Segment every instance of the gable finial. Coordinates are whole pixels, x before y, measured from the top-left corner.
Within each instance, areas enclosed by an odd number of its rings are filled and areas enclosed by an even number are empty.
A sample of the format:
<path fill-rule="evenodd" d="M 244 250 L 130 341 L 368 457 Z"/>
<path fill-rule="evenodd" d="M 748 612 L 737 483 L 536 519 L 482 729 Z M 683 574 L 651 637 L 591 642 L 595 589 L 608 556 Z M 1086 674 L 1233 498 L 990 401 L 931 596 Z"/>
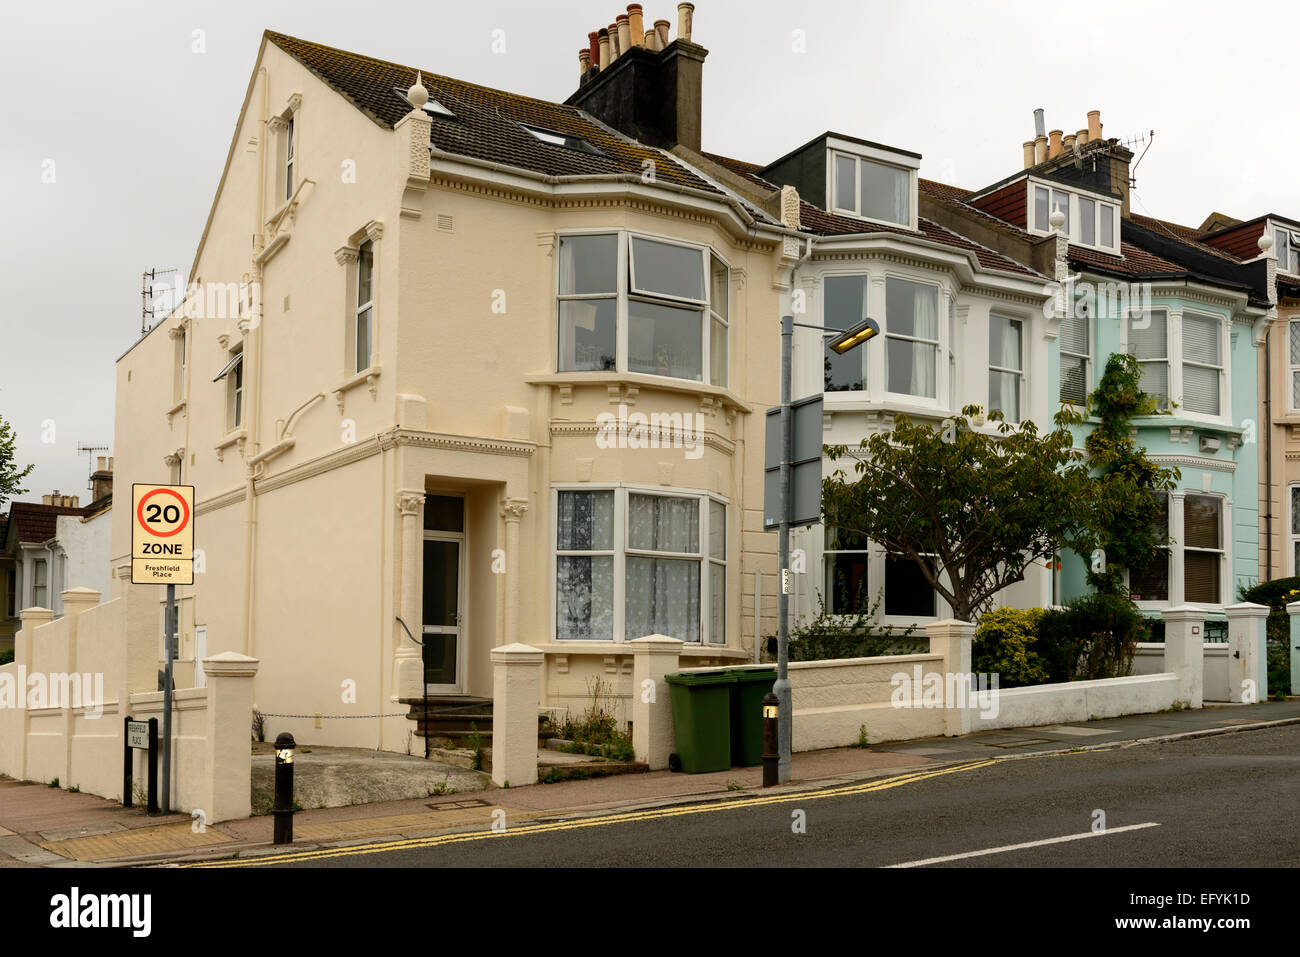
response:
<path fill-rule="evenodd" d="M 422 74 L 417 70 L 417 78 L 415 84 L 407 91 L 407 98 L 416 112 L 421 111 L 429 99 L 429 93 L 422 83 Z"/>

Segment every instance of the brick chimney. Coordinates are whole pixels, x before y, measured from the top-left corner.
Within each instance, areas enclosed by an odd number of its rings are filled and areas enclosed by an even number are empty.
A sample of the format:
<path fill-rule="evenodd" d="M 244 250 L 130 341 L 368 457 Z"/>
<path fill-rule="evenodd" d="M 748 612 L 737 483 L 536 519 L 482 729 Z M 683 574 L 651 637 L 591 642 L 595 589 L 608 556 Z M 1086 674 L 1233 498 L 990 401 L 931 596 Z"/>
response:
<path fill-rule="evenodd" d="M 1082 187 L 1116 194 L 1121 197 L 1121 215 L 1126 218 L 1129 214 L 1130 167 L 1134 154 L 1115 139 L 1104 139 L 1099 109 L 1087 113 L 1088 127 L 1075 133 L 1072 146 L 1080 148 L 1078 155 L 1061 140 L 1061 131 L 1052 131 L 1045 156 L 1036 154 L 1038 172 L 1049 173 L 1078 183 Z M 1036 114 L 1036 122 L 1041 122 L 1041 117 Z"/>
<path fill-rule="evenodd" d="M 113 457 L 97 456 L 97 469 L 90 477 L 92 492 L 92 501 L 97 501 L 112 493 Z"/>
<path fill-rule="evenodd" d="M 664 41 L 660 51 L 632 41 L 598 70 L 588 70 L 577 91 L 565 102 L 589 113 L 607 125 L 647 144 L 668 149 L 680 144 L 698 152 L 701 147 L 702 90 L 702 67 L 708 51 L 684 36 L 667 43 L 667 24 L 657 20 L 654 25 Z M 693 6 L 682 3 L 679 7 L 679 23 L 693 30 Z M 643 22 L 640 5 L 633 4 L 628 7 L 635 16 L 624 14 L 623 25 L 634 19 Z"/>

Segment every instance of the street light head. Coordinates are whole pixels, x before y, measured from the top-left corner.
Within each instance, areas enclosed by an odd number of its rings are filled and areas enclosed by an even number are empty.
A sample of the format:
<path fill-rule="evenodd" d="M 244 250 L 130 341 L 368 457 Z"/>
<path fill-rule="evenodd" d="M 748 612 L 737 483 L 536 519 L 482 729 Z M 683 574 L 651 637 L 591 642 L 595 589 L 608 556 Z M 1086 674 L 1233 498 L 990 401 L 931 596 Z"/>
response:
<path fill-rule="evenodd" d="M 879 325 L 872 318 L 865 318 L 862 322 L 839 334 L 828 343 L 829 348 L 838 354 L 844 354 L 879 334 Z"/>

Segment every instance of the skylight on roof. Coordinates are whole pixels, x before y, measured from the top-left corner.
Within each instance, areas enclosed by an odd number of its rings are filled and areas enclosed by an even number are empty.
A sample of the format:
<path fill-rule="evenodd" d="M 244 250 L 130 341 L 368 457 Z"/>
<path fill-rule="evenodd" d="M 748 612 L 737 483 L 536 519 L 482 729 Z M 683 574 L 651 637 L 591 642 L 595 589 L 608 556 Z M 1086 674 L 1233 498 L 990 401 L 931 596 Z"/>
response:
<path fill-rule="evenodd" d="M 455 114 L 446 107 L 431 97 L 423 107 L 424 111 L 432 115 L 450 118 L 455 118 Z M 413 105 L 408 98 L 405 91 L 395 86 L 393 90 L 401 99 L 409 105 Z"/>
<path fill-rule="evenodd" d="M 603 156 L 598 149 L 584 139 L 578 136 L 524 124 L 518 125 L 540 142 L 559 147 Z"/>

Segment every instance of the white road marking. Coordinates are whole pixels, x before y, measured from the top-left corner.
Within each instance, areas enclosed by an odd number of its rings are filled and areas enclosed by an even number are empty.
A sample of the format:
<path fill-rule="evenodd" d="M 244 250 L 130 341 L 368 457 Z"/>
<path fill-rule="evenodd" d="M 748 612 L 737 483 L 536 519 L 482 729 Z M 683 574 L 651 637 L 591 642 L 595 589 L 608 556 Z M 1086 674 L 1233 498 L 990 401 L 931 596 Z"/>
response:
<path fill-rule="evenodd" d="M 1018 850 L 1023 849 L 1103 836 L 1159 826 L 1159 822 L 1148 822 L 1140 824 L 1131 825 L 1035 841 L 997 847 L 969 852 L 890 865 L 889 868 L 904 868 L 919 867 L 939 863 Z"/>

